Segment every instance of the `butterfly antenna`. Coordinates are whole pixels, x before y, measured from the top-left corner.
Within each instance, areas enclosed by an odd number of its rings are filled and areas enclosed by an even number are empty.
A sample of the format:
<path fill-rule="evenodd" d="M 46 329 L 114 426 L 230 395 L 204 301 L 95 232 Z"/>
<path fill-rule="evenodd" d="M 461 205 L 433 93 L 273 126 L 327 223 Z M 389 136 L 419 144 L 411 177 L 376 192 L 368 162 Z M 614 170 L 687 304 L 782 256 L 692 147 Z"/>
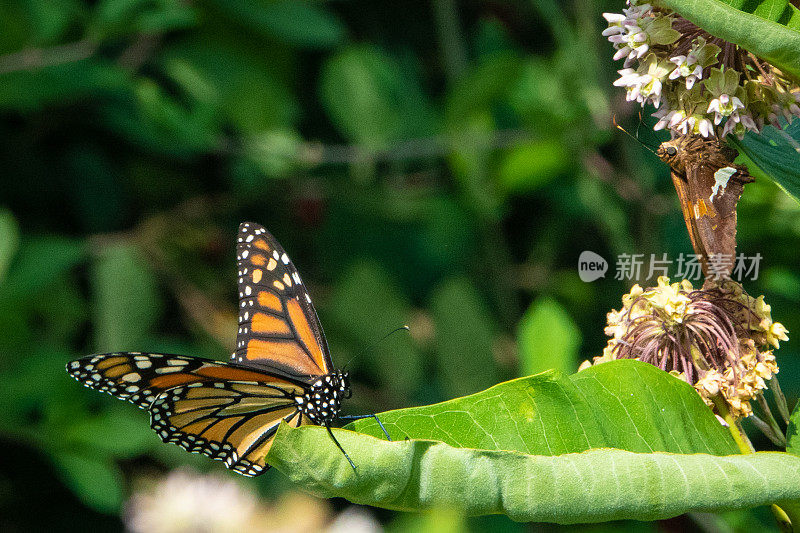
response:
<path fill-rule="evenodd" d="M 363 415 L 345 415 L 339 416 L 340 419 L 345 420 L 356 420 L 368 418 L 374 418 L 381 429 L 387 438 L 388 441 L 392 441 L 392 439 L 388 432 L 377 415 L 378 414 L 367 414 Z"/>
<path fill-rule="evenodd" d="M 357 473 L 357 469 L 354 463 L 339 442 L 335 437 L 332 431 L 330 426 L 326 424 L 325 426 L 330 437 L 343 454 L 355 472 Z"/>
<path fill-rule="evenodd" d="M 616 128 L 623 132 L 638 142 L 649 151 L 656 155 L 657 155 L 656 151 L 651 148 L 638 137 L 638 125 L 637 128 L 637 135 L 633 135 L 616 122 L 615 114 L 612 118 L 612 122 Z"/>
<path fill-rule="evenodd" d="M 637 123 L 636 134 L 636 136 L 638 139 L 641 126 L 643 123 L 643 112 L 641 107 L 638 112 L 639 121 Z"/>
<path fill-rule="evenodd" d="M 408 325 L 404 325 L 389 332 L 382 337 L 376 341 L 372 342 L 367 348 L 361 351 L 358 355 L 365 353 L 373 348 L 381 342 L 385 340 L 390 336 L 402 330 L 410 331 L 410 327 Z M 352 356 L 348 361 L 342 368 L 342 370 L 346 370 L 349 365 L 357 356 Z"/>

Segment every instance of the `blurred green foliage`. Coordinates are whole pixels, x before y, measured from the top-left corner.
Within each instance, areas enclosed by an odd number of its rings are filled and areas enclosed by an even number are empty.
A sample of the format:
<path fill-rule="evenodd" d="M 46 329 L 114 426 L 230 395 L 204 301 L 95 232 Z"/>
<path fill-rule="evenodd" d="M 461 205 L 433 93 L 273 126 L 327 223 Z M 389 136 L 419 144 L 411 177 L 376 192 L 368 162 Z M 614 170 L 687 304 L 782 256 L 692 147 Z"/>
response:
<path fill-rule="evenodd" d="M 122 505 L 141 480 L 182 464 L 217 472 L 223 467 L 164 444 L 147 428 L 147 413 L 79 386 L 62 371 L 66 360 L 96 351 L 133 349 L 225 358 L 235 338 L 234 236 L 238 222 L 251 219 L 268 227 L 293 257 L 314 297 L 337 364 L 353 370 L 356 391 L 347 411 L 362 413 L 429 403 L 480 390 L 501 380 L 552 367 L 569 370 L 603 350 L 605 316 L 632 282 L 608 276 L 591 284 L 579 280 L 576 267 L 579 252 L 592 249 L 613 263 L 619 253 L 691 253 L 666 167 L 611 126 L 611 114 L 653 148 L 659 141 L 610 83 L 615 75 L 610 46 L 600 35 L 603 11 L 618 11 L 623 3 L 599 0 L 381 2 L 282 0 L 61 0 L 25 0 L 0 3 L 0 390 L 0 445 L 6 458 L 0 467 L 0 529 L 119 529 Z M 764 256 L 760 276 L 746 286 L 752 294 L 766 294 L 775 318 L 800 333 L 800 280 L 796 251 L 800 236 L 800 208 L 767 179 L 748 186 L 740 207 L 739 252 Z M 412 517 L 381 512 L 378 517 L 390 530 L 432 531 L 444 522 L 450 530 L 526 530 L 502 518 Z M 797 398 L 800 366 L 793 340 L 778 351 L 782 384 L 791 401 Z M 270 500 L 292 488 L 283 478 L 268 474 L 248 483 Z M 724 517 L 735 530 L 745 531 L 764 517 L 759 510 Z M 676 527 L 700 524 L 700 517 L 677 518 Z M 380 338 L 405 323 L 412 331 Z"/>

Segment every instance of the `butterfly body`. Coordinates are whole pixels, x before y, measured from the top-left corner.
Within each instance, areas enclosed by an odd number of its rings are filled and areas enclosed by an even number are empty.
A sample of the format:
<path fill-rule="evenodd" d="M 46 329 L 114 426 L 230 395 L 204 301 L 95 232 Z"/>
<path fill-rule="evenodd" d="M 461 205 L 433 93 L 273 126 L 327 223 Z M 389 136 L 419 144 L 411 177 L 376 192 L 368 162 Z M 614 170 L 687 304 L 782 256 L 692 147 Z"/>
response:
<path fill-rule="evenodd" d="M 735 256 L 737 214 L 736 208 L 745 184 L 753 181 L 745 167 L 732 163 L 738 153 L 715 139 L 707 139 L 697 135 L 685 135 L 661 144 L 656 153 L 671 169 L 672 180 L 678 194 L 685 222 L 694 249 L 700 259 L 705 276 L 728 277 L 732 269 Z"/>
<path fill-rule="evenodd" d="M 295 400 L 301 411 L 313 424 L 322 425 L 328 425 L 337 418 L 341 405 L 341 399 L 350 397 L 350 392 L 347 373 L 337 370 L 332 373 L 322 377 L 312 384 L 303 396 L 296 396 Z"/>
<path fill-rule="evenodd" d="M 227 467 L 246 476 L 256 476 L 269 468 L 264 459 L 281 421 L 293 426 L 312 424 L 328 427 L 339 415 L 342 400 L 351 396 L 347 373 L 333 368 L 327 344 L 309 295 L 296 269 L 276 240 L 258 224 L 244 223 L 240 226 L 237 247 L 239 290 L 239 321 L 236 349 L 228 363 L 188 356 L 134 352 L 119 352 L 89 356 L 68 363 L 67 372 L 86 386 L 128 401 L 150 412 L 151 426 L 163 441 L 175 443 L 187 450 L 224 461 Z"/>

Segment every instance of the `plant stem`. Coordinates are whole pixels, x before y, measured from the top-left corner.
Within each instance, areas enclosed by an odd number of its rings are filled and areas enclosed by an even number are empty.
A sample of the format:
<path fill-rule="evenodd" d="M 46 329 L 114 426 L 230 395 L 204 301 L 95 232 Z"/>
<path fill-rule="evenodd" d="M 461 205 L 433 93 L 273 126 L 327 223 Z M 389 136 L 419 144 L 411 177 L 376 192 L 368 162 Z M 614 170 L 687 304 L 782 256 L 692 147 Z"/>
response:
<path fill-rule="evenodd" d="M 720 393 L 713 397 L 713 402 L 720 415 L 726 422 L 733 438 L 740 450 L 742 454 L 747 454 L 754 453 L 755 451 L 747 436 L 736 419 L 731 414 L 726 401 Z M 791 520 L 787 514 L 781 507 L 774 503 L 770 507 L 780 530 L 785 533 L 792 533 L 794 530 Z"/>
<path fill-rule="evenodd" d="M 727 402 L 721 394 L 718 394 L 713 397 L 714 404 L 718 412 L 728 425 L 728 429 L 742 454 L 754 453 L 755 450 L 744 432 L 738 422 L 733 416 L 728 408 Z"/>
<path fill-rule="evenodd" d="M 771 426 L 754 414 L 751 414 L 749 418 L 754 425 L 777 446 L 780 447 L 785 448 L 786 444 L 785 440 L 782 440 L 782 435 L 775 433 Z"/>
<path fill-rule="evenodd" d="M 766 421 L 778 440 L 778 445 L 785 448 L 786 446 L 786 440 L 783 432 L 775 419 L 763 393 L 759 393 L 757 400 L 766 417 Z"/>
<path fill-rule="evenodd" d="M 786 424 L 788 424 L 790 416 L 789 411 L 785 397 L 781 390 L 776 374 L 769 381 L 769 386 L 772 391 L 780 414 Z"/>

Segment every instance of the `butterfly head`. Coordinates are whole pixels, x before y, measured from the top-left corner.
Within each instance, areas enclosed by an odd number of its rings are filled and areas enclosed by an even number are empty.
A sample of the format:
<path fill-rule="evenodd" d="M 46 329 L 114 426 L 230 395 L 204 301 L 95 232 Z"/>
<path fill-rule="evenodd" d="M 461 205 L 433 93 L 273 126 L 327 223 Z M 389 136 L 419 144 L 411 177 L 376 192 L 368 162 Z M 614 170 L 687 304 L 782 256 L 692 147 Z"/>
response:
<path fill-rule="evenodd" d="M 683 139 L 679 137 L 670 141 L 665 142 L 660 145 L 656 152 L 657 156 L 671 167 L 680 171 L 683 171 L 680 155 L 683 148 Z"/>
<path fill-rule="evenodd" d="M 310 385 L 303 397 L 298 397 L 297 401 L 301 406 L 301 410 L 314 424 L 327 425 L 337 417 L 341 407 L 341 401 L 351 396 L 348 373 L 337 370 L 329 374 L 320 377 Z"/>

